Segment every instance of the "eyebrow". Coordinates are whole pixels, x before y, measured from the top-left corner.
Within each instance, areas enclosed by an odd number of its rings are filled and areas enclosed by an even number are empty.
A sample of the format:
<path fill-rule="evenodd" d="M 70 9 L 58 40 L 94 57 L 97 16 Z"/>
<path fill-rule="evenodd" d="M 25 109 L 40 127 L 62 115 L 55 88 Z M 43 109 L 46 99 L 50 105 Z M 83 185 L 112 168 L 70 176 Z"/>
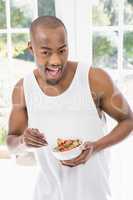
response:
<path fill-rule="evenodd" d="M 58 48 L 60 49 L 64 48 L 68 45 L 65 44 L 60 47 Z"/>
<path fill-rule="evenodd" d="M 41 49 L 52 50 L 52 49 L 46 46 L 42 46 Z M 63 45 L 57 49 L 59 49 L 59 50 L 66 47 L 68 45 L 65 44 Z"/>

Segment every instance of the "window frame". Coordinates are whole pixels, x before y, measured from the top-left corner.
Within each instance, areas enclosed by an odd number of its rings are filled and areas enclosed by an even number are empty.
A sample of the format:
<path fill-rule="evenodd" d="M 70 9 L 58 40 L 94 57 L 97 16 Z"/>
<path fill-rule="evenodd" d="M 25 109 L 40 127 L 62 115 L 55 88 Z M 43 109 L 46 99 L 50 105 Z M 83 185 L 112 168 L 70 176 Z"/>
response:
<path fill-rule="evenodd" d="M 66 9 L 70 6 L 70 2 L 66 2 L 65 0 L 58 1 L 60 0 L 55 0 L 56 16 L 62 19 L 66 26 L 68 30 L 70 38 L 69 41 L 73 41 L 72 48 L 70 52 L 70 58 L 74 58 L 76 60 L 80 60 L 87 61 L 91 66 L 93 58 L 92 52 L 93 34 L 95 32 L 106 32 L 117 31 L 118 33 L 118 44 L 117 69 L 113 69 L 105 68 L 104 69 L 109 72 L 110 75 L 116 80 L 120 83 L 124 79 L 121 77 L 124 77 L 129 74 L 133 74 L 133 70 L 123 68 L 123 47 L 124 33 L 128 31 L 133 31 L 133 25 L 125 25 L 124 22 L 124 8 L 125 0 L 120 0 L 122 1 L 118 2 L 119 6 L 118 11 L 118 25 L 110 26 L 93 26 L 92 21 L 92 7 L 93 5 L 97 5 L 98 1 L 89 1 L 73 0 L 73 4 L 71 4 L 71 8 L 69 10 L 69 18 L 68 15 L 68 9 Z M 70 25 L 70 19 L 72 18 L 71 23 Z M 73 30 L 71 27 L 73 24 Z M 115 78 L 114 78 L 114 74 L 115 74 Z M 73 35 L 74 32 L 74 37 Z"/>
<path fill-rule="evenodd" d="M 7 38 L 7 59 L 10 61 L 8 62 L 12 61 L 13 58 L 12 45 L 13 47 L 12 42 L 12 34 L 15 33 L 24 33 L 29 34 L 29 28 L 12 28 L 11 25 L 11 13 L 10 0 L 6 0 L 5 3 L 6 20 L 6 28 L 4 29 L 0 29 L 0 34 L 4 34 L 2 33 L 6 34 Z M 34 15 L 33 18 L 34 19 L 38 17 L 38 2 L 37 0 L 33 0 L 34 2 L 34 6 L 35 4 L 33 15 Z"/>

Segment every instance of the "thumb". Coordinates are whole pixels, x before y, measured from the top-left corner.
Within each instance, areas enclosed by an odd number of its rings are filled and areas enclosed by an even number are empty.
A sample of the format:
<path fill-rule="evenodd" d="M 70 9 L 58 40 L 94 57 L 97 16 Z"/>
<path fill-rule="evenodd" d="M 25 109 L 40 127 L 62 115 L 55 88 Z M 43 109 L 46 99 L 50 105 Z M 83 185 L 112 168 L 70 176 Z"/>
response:
<path fill-rule="evenodd" d="M 81 147 L 82 150 L 89 150 L 87 149 L 93 150 L 93 144 L 90 142 L 84 142 L 82 146 Z"/>

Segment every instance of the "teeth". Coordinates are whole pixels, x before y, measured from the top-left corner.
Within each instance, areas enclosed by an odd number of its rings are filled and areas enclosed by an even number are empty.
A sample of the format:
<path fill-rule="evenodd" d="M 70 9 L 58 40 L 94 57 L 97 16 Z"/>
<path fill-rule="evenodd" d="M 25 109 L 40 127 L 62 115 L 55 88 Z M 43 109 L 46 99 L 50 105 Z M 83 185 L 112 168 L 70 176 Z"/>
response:
<path fill-rule="evenodd" d="M 61 68 L 52 68 L 48 67 L 48 69 L 53 71 L 57 71 Z"/>
<path fill-rule="evenodd" d="M 47 73 L 51 76 L 56 76 L 54 75 L 58 74 L 58 71 L 54 70 L 51 70 Z"/>

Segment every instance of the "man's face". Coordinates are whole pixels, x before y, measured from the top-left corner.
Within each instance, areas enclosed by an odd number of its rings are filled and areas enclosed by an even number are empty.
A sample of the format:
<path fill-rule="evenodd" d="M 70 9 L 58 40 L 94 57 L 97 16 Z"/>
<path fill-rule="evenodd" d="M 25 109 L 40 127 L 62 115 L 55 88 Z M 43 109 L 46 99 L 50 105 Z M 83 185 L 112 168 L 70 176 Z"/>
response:
<path fill-rule="evenodd" d="M 55 29 L 53 29 L 38 27 L 36 31 L 33 34 L 33 36 L 30 44 L 28 45 L 31 45 L 32 52 L 33 52 L 36 63 L 39 69 L 41 75 L 48 84 L 54 85 L 58 83 L 61 80 L 65 70 L 68 57 L 68 49 L 67 38 L 67 34 L 63 27 L 59 27 Z"/>

